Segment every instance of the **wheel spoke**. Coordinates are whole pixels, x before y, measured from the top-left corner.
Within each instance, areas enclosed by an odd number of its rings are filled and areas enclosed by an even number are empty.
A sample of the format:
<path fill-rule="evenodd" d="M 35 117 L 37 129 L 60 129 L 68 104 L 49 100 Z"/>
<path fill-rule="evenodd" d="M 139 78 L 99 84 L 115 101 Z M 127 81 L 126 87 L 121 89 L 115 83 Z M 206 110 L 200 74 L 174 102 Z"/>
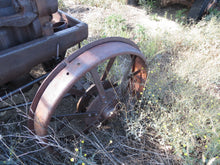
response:
<path fill-rule="evenodd" d="M 101 82 L 99 75 L 96 68 L 95 68 L 90 71 L 90 72 L 92 76 L 97 89 L 99 94 L 99 96 L 101 100 L 104 104 L 106 104 L 106 100 L 105 91 L 102 83 Z"/>
<path fill-rule="evenodd" d="M 129 79 L 135 76 L 139 73 L 140 73 L 141 70 L 136 70 L 138 71 L 133 72 L 130 74 L 129 74 L 127 78 Z"/>
<path fill-rule="evenodd" d="M 104 81 L 107 77 L 109 72 L 112 67 L 113 64 L 116 58 L 116 57 L 112 58 L 111 58 L 108 63 L 104 72 L 104 73 L 101 78 L 101 81 Z"/>
<path fill-rule="evenodd" d="M 68 118 L 66 119 L 71 120 L 75 118 L 85 118 L 98 116 L 99 115 L 95 112 L 91 112 L 87 113 L 86 112 L 84 113 L 78 113 L 68 114 L 53 116 L 52 119 L 54 119 L 59 118 L 57 119 L 64 118 Z"/>
<path fill-rule="evenodd" d="M 134 55 L 133 57 L 131 57 L 129 64 L 127 66 L 125 73 L 123 75 L 122 81 L 123 83 L 127 81 L 129 79 L 129 75 L 131 75 L 130 71 L 131 73 L 131 67 L 133 71 L 133 68 L 132 68 L 134 64 L 135 59 Z"/>
<path fill-rule="evenodd" d="M 129 79 L 131 79 L 133 75 L 131 72 L 132 72 L 135 59 L 135 56 L 130 56 L 130 58 L 129 62 L 126 66 L 125 71 L 123 74 L 123 76 L 121 80 L 120 88 L 120 92 L 122 96 L 125 96 L 128 90 L 129 85 L 128 83 Z"/>

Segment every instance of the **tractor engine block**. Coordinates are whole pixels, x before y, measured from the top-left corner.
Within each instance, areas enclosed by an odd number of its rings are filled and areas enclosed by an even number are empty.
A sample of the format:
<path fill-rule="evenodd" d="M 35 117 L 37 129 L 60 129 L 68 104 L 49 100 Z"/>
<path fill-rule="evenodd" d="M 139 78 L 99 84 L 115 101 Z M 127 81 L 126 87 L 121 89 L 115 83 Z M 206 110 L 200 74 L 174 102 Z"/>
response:
<path fill-rule="evenodd" d="M 53 26 L 51 22 L 52 18 L 52 14 L 58 10 L 58 0 L 0 0 L 0 50 L 2 50 L 36 39 L 45 36 L 51 35 L 54 33 Z"/>

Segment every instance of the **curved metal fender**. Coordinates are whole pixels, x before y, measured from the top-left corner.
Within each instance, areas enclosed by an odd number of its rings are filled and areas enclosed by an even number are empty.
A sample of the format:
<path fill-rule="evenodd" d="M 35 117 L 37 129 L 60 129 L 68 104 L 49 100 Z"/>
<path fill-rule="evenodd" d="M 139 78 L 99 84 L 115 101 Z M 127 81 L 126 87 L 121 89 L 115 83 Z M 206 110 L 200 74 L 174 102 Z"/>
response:
<path fill-rule="evenodd" d="M 78 81 L 84 74 L 94 68 L 99 64 L 108 59 L 116 56 L 129 54 L 136 56 L 133 71 L 141 70 L 136 76 L 135 84 L 134 90 L 139 91 L 143 89 L 147 76 L 147 69 L 142 68 L 147 68 L 146 61 L 144 56 L 133 42 L 127 39 L 116 37 L 111 38 L 107 38 L 99 40 L 89 44 L 82 48 L 78 50 L 60 63 L 50 74 L 44 81 L 41 85 L 33 100 L 29 113 L 30 117 L 28 124 L 29 128 L 39 136 L 43 136 L 47 135 L 47 131 L 48 125 L 53 114 L 57 106 L 65 94 L 70 90 L 74 83 Z"/>

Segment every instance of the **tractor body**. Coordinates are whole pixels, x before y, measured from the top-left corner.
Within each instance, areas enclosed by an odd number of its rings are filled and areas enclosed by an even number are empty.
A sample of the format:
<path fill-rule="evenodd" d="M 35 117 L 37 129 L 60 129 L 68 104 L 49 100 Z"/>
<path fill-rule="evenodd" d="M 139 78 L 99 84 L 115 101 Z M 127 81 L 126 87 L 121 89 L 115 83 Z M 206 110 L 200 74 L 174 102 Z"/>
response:
<path fill-rule="evenodd" d="M 70 47 L 81 42 L 83 40 L 87 38 L 88 34 L 88 25 L 70 16 L 63 12 L 58 10 L 58 4 L 57 0 L 0 0 L 0 86 L 12 81 L 25 73 L 27 73 L 36 65 L 54 59 L 58 59 L 65 56 L 65 51 Z"/>

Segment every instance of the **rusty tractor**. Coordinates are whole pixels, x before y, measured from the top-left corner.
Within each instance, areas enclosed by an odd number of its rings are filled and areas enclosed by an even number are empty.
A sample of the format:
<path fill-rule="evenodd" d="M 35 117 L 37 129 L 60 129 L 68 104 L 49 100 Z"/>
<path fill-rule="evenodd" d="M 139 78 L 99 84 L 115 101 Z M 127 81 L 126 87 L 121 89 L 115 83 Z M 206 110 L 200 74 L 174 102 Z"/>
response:
<path fill-rule="evenodd" d="M 201 19 L 203 15 L 208 13 L 210 9 L 214 7 L 218 2 L 218 0 L 161 0 L 159 1 L 161 6 L 162 7 L 166 7 L 166 6 L 178 4 L 183 5 L 189 8 L 190 8 L 188 15 L 188 17 L 187 15 L 189 21 L 192 20 L 197 21 Z M 126 2 L 127 4 L 137 6 L 140 1 L 138 0 L 126 0 Z M 144 2 L 144 0 L 143 1 L 141 0 L 142 1 L 140 2 Z"/>
<path fill-rule="evenodd" d="M 188 6 L 188 7 L 191 6 L 194 0 L 160 0 L 160 5 L 163 7 L 174 4 L 180 4 Z M 139 5 L 137 4 L 141 1 L 138 0 L 126 0 L 127 4 L 134 5 Z M 142 1 L 143 3 L 144 1 L 145 0 Z"/>
<path fill-rule="evenodd" d="M 18 103 L 17 108 L 30 103 L 28 126 L 31 132 L 35 133 L 45 142 L 49 140 L 48 134 L 52 133 L 51 127 L 56 125 L 56 132 L 62 130 L 66 123 L 75 120 L 79 121 L 80 124 L 85 126 L 78 131 L 83 133 L 87 132 L 91 127 L 96 126 L 105 121 L 113 116 L 119 108 L 121 103 L 125 100 L 127 96 L 138 96 L 144 87 L 147 76 L 147 67 L 145 58 L 135 43 L 125 38 L 115 37 L 101 39 L 84 46 L 65 58 L 65 53 L 68 48 L 78 44 L 88 37 L 88 28 L 87 24 L 59 10 L 58 10 L 58 0 L 0 0 L 0 87 L 1 101 L 37 83 L 42 82 L 33 100 L 29 103 Z M 38 64 L 42 64 L 47 74 L 27 81 L 21 78 L 30 72 L 32 68 Z M 13 107 L 0 107 L 0 113 L 13 109 Z M 65 101 L 67 97 L 72 97 L 72 101 Z M 63 103 L 66 108 L 60 108 Z M 13 86 L 21 84 L 14 89 Z M 66 109 L 69 105 L 69 110 Z"/>

